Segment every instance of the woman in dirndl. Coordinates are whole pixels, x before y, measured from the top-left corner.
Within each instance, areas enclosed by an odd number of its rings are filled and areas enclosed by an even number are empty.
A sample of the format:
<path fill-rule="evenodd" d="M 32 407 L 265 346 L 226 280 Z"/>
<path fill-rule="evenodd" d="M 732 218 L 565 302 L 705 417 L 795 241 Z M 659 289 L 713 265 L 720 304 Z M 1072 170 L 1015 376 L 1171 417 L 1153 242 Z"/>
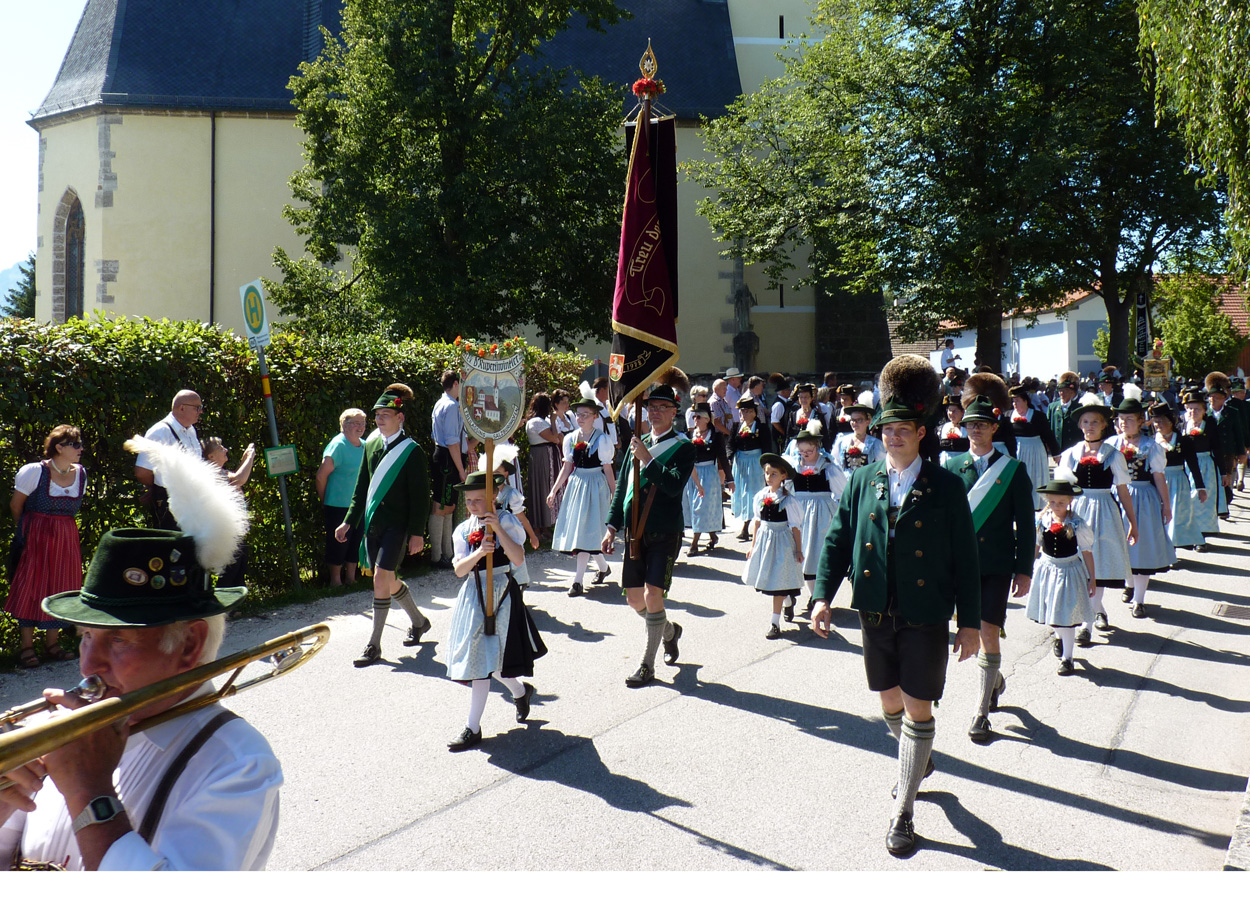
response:
<path fill-rule="evenodd" d="M 79 534 L 75 518 L 82 504 L 87 476 L 80 462 L 83 447 L 81 432 L 76 426 L 62 424 L 55 427 L 44 441 L 42 461 L 26 464 L 17 473 L 10 506 L 18 528 L 16 538 L 24 545 L 13 576 L 4 610 L 18 623 L 20 642 L 19 667 L 30 669 L 41 664 L 33 642 L 35 629 L 43 630 L 44 655 L 55 662 L 75 657 L 59 645 L 61 623 L 41 609 L 43 600 L 53 594 L 82 589 L 83 569 Z"/>
<path fill-rule="evenodd" d="M 508 689 L 518 723 L 527 719 L 534 686 L 520 681 L 520 677 L 532 677 L 534 660 L 546 654 L 546 648 L 526 606 L 512 570 L 524 561 L 524 528 L 509 511 L 495 511 L 486 498 L 486 472 L 477 470 L 454 488 L 464 494 L 468 518 L 453 530 L 454 572 L 464 579 L 454 604 L 448 642 L 447 677 L 472 688 L 466 728 L 447 746 L 453 753 L 477 746 L 482 740 L 481 722 L 493 676 Z M 493 577 L 492 588 L 493 626 L 488 626 L 484 608 L 487 587 L 486 558 L 493 555 Z"/>
<path fill-rule="evenodd" d="M 869 405 L 859 403 L 843 408 L 848 416 L 853 431 L 838 436 L 830 453 L 835 464 L 841 469 L 848 480 L 856 469 L 885 459 L 886 454 L 882 440 L 868 433 L 870 426 L 873 410 Z"/>
<path fill-rule="evenodd" d="M 552 540 L 552 550 L 574 555 L 576 564 L 575 578 L 567 593 L 571 598 L 584 594 L 583 581 L 590 559 L 594 558 L 597 569 L 594 585 L 599 585 L 606 580 L 610 568 L 602 555 L 602 540 L 615 482 L 612 464 L 614 449 L 610 438 L 598 429 L 599 406 L 591 400 L 582 400 L 574 406 L 578 430 L 567 435 L 563 443 L 564 463 L 548 497 L 549 505 L 562 498 Z"/>
<path fill-rule="evenodd" d="M 733 491 L 732 473 L 723 445 L 723 437 L 711 424 L 711 410 L 707 403 L 698 402 L 690 409 L 693 422 L 690 428 L 690 439 L 695 448 L 695 465 L 683 494 L 683 514 L 693 534 L 687 556 L 695 556 L 699 550 L 699 540 L 704 533 L 708 535 L 707 553 L 714 549 L 718 542 L 718 534 L 724 525 L 722 489 L 727 486 Z"/>
<path fill-rule="evenodd" d="M 1074 499 L 1082 495 L 1082 488 L 1076 485 L 1071 470 L 1061 465 L 1056 471 L 1056 478 L 1037 489 L 1047 503 L 1037 521 L 1037 551 L 1025 613 L 1029 619 L 1052 628 L 1054 635 L 1054 652 L 1060 659 L 1058 675 L 1072 675 L 1075 637 L 1078 626 L 1087 624 L 1092 616 L 1090 600 L 1095 589 L 1095 564 L 1092 552 L 1095 536 L 1088 524 L 1071 510 Z"/>
<path fill-rule="evenodd" d="M 1073 511 L 1090 525 L 1096 539 L 1092 549 L 1095 564 L 1096 586 L 1093 596 L 1094 627 L 1101 631 L 1111 630 L 1103 602 L 1105 587 L 1123 588 L 1131 575 L 1129 546 L 1137 541 L 1137 524 L 1129 485 L 1130 475 L 1123 455 L 1105 441 L 1111 431 L 1112 410 L 1095 396 L 1087 394 L 1073 413 L 1084 440 L 1065 451 L 1060 458 L 1060 464 L 1074 474 L 1083 492 L 1073 501 Z M 1088 620 L 1076 633 L 1077 646 L 1088 646 L 1093 644 Z M 1120 500 L 1118 506 L 1112 488 Z"/>
<path fill-rule="evenodd" d="M 793 492 L 793 499 L 802 510 L 801 538 L 803 579 L 809 595 L 806 610 L 809 614 L 814 606 L 814 588 L 819 561 L 826 534 L 837 510 L 838 502 L 845 487 L 847 479 L 828 453 L 820 448 L 821 438 L 819 430 L 803 430 L 791 442 L 794 452 L 783 457 L 794 463 L 794 473 L 788 482 Z M 796 601 L 792 596 L 787 600 L 784 611 L 784 619 L 791 622 Z"/>
<path fill-rule="evenodd" d="M 1168 525 L 1172 517 L 1172 504 L 1165 476 L 1166 455 L 1162 447 L 1151 437 L 1142 433 L 1145 420 L 1144 408 L 1138 398 L 1128 396 L 1115 409 L 1122 433 L 1108 439 L 1108 444 L 1118 449 L 1124 457 L 1130 476 L 1129 489 L 1132 495 L 1131 503 L 1137 520 L 1138 538 L 1129 548 L 1132 583 L 1124 592 L 1124 600 L 1132 603 L 1132 617 L 1146 618 L 1145 598 L 1151 575 L 1167 571 L 1176 560 L 1175 549 L 1168 534 Z"/>
<path fill-rule="evenodd" d="M 947 420 L 941 424 L 938 431 L 939 437 L 939 448 L 944 466 L 948 459 L 957 458 L 969 450 L 969 442 L 966 431 L 961 423 L 964 412 L 960 395 L 947 395 L 942 399 Z"/>
<path fill-rule="evenodd" d="M 531 400 L 525 421 L 525 430 L 529 446 L 529 464 L 526 496 L 532 511 L 532 524 L 542 537 L 549 535 L 556 519 L 559 508 L 559 499 L 549 504 L 548 499 L 562 463 L 561 446 L 562 438 L 558 431 L 558 418 L 554 416 L 551 398 L 546 392 L 539 392 Z"/>
<path fill-rule="evenodd" d="M 766 485 L 753 496 L 752 542 L 746 554 L 747 564 L 742 574 L 743 583 L 772 598 L 772 620 L 765 639 L 779 639 L 782 635 L 780 624 L 786 598 L 792 604 L 802 589 L 803 577 L 802 566 L 804 558 L 801 539 L 802 509 L 794 498 L 788 482 L 794 470 L 781 456 L 766 452 L 758 459 Z"/>
<path fill-rule="evenodd" d="M 753 502 L 755 494 L 764 486 L 764 478 L 759 462 L 760 456 L 771 450 L 770 426 L 759 421 L 755 400 L 748 394 L 744 394 L 735 404 L 740 411 L 741 421 L 730 441 L 733 478 L 735 485 L 731 501 L 731 508 L 734 516 L 743 525 L 737 538 L 740 542 L 750 540 L 750 526 L 754 517 Z"/>
<path fill-rule="evenodd" d="M 1024 465 L 1035 491 L 1034 499 L 1035 511 L 1040 510 L 1043 504 L 1043 495 L 1036 490 L 1050 480 L 1049 465 L 1049 456 L 1058 455 L 1061 451 L 1045 414 L 1032 406 L 1027 388 L 1023 386 L 1014 386 L 1009 391 L 1013 404 L 1013 409 L 1010 419 L 1011 431 L 1016 441 L 1016 458 Z"/>
<path fill-rule="evenodd" d="M 1219 495 L 1222 490 L 1221 477 L 1219 471 L 1222 455 L 1216 423 L 1207 415 L 1205 396 L 1200 389 L 1193 387 L 1182 391 L 1181 400 L 1186 414 L 1183 435 L 1189 440 L 1196 455 L 1203 481 L 1207 486 L 1210 496 L 1193 504 L 1195 527 L 1203 534 L 1219 534 L 1218 505 Z M 1194 547 L 1195 552 L 1202 553 L 1209 549 L 1204 539 Z M 1191 483 L 1196 490 L 1198 483 L 1195 478 Z"/>
<path fill-rule="evenodd" d="M 1194 548 L 1207 542 L 1197 522 L 1197 507 L 1209 500 L 1203 473 L 1191 438 L 1180 435 L 1176 428 L 1175 416 L 1170 405 L 1162 401 L 1151 404 L 1150 415 L 1155 427 L 1155 438 L 1166 456 L 1165 478 L 1171 500 L 1172 517 L 1167 531 L 1175 548 Z"/>

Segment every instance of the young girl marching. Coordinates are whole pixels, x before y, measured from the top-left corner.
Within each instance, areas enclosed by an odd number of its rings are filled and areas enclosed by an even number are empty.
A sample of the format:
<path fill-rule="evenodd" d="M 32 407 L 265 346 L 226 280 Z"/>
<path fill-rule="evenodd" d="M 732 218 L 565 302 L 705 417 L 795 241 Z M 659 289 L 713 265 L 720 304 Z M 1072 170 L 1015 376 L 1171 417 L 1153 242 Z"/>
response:
<path fill-rule="evenodd" d="M 802 510 L 801 545 L 803 557 L 803 577 L 809 596 L 806 610 L 810 613 L 814 605 L 813 593 L 821 549 L 826 534 L 836 512 L 838 501 L 846 485 L 847 477 L 834 463 L 831 456 L 819 447 L 821 438 L 818 427 L 800 432 L 792 442 L 785 457 L 794 464 L 795 472 L 790 480 L 794 500 Z M 785 603 L 784 616 L 786 621 L 792 621 L 795 601 L 792 597 Z"/>
<path fill-rule="evenodd" d="M 949 457 L 968 452 L 969 447 L 969 441 L 965 430 L 961 422 L 964 414 L 964 410 L 959 395 L 947 395 L 942 399 L 947 419 L 939 429 L 939 448 L 942 454 L 943 465 Z"/>
<path fill-rule="evenodd" d="M 464 579 L 453 608 L 448 645 L 447 677 L 472 687 L 471 701 L 465 729 L 447 746 L 453 753 L 471 748 L 482 742 L 481 719 L 486 704 L 492 675 L 508 688 L 516 710 L 516 722 L 526 721 L 534 688 L 518 679 L 533 676 L 533 662 L 547 651 L 523 601 L 512 570 L 524 560 L 524 527 L 507 510 L 496 513 L 486 497 L 486 471 L 470 473 L 465 482 L 454 487 L 464 495 L 468 518 L 453 530 L 454 572 Z M 493 556 L 493 632 L 489 633 L 485 615 L 486 557 Z"/>
<path fill-rule="evenodd" d="M 597 568 L 594 584 L 598 585 L 606 579 L 609 568 L 601 553 L 601 543 L 615 482 L 612 464 L 614 448 L 608 436 L 598 429 L 599 408 L 596 403 L 585 399 L 574 406 L 578 430 L 566 436 L 564 442 L 564 460 L 558 477 L 547 500 L 550 506 L 560 497 L 561 504 L 553 535 L 552 550 L 573 554 L 576 560 L 575 579 L 568 592 L 569 597 L 583 595 L 583 582 L 590 558 L 594 557 Z"/>
<path fill-rule="evenodd" d="M 695 448 L 695 466 L 684 492 L 684 512 L 692 531 L 692 538 L 687 556 L 694 556 L 698 553 L 701 534 L 707 534 L 709 538 L 706 550 L 708 553 L 718 545 L 718 533 L 724 526 L 722 488 L 733 490 L 732 473 L 723 446 L 723 438 L 711 425 L 711 411 L 706 403 L 698 403 L 691 410 L 693 421 L 690 431 L 691 441 Z"/>
<path fill-rule="evenodd" d="M 804 558 L 801 540 L 802 510 L 790 491 L 787 480 L 793 476 L 793 469 L 782 457 L 773 453 L 764 453 L 759 460 L 766 486 L 753 496 L 752 543 L 747 552 L 747 565 L 742 575 L 743 583 L 772 598 L 772 622 L 765 639 L 778 639 L 783 635 L 780 626 L 784 601 L 788 597 L 793 601 L 801 592 L 803 580 L 802 564 Z"/>
<path fill-rule="evenodd" d="M 1220 468 L 1222 457 L 1216 425 L 1206 414 L 1206 404 L 1203 392 L 1197 388 L 1189 388 L 1182 392 L 1181 400 L 1185 411 L 1184 435 L 1189 441 L 1196 455 L 1202 479 L 1211 492 L 1208 500 L 1202 500 L 1199 492 L 1199 503 L 1193 504 L 1195 528 L 1202 534 L 1218 534 L 1218 493 L 1221 488 Z M 1195 552 L 1204 553 L 1209 549 L 1204 539 L 1194 547 Z M 1193 479 L 1193 487 L 1198 488 L 1200 481 Z"/>
<path fill-rule="evenodd" d="M 1094 614 L 1093 626 L 1102 631 L 1111 630 L 1102 600 L 1105 587 L 1123 588 L 1131 573 L 1129 546 L 1137 541 L 1137 526 L 1129 484 L 1130 477 L 1124 456 L 1105 441 L 1110 433 L 1112 411 L 1095 396 L 1087 394 L 1074 412 L 1084 440 L 1063 453 L 1059 464 L 1074 474 L 1083 492 L 1074 500 L 1073 510 L 1087 522 L 1096 536 L 1092 551 L 1097 577 L 1092 606 Z M 1076 634 L 1077 644 L 1084 647 L 1092 644 L 1088 619 Z M 1119 506 L 1112 494 L 1112 487 L 1117 491 Z"/>
<path fill-rule="evenodd" d="M 1122 433 L 1108 439 L 1108 444 L 1118 449 L 1124 458 L 1131 478 L 1129 485 L 1138 531 L 1137 541 L 1129 547 L 1132 585 L 1124 591 L 1125 601 L 1132 601 L 1132 617 L 1146 618 L 1145 597 L 1151 575 L 1167 571 L 1176 560 L 1175 549 L 1169 537 L 1167 527 L 1172 517 L 1172 505 L 1165 476 L 1167 455 L 1156 441 L 1142 432 L 1145 421 L 1144 409 L 1138 397 L 1127 397 L 1115 409 Z M 1126 383 L 1125 390 L 1129 391 L 1137 387 Z"/>
<path fill-rule="evenodd" d="M 1155 428 L 1155 438 L 1166 456 L 1165 478 L 1171 500 L 1172 515 L 1168 530 L 1169 537 L 1175 548 L 1194 548 L 1199 545 L 1205 545 L 1205 538 L 1197 521 L 1197 508 L 1207 502 L 1208 496 L 1201 467 L 1191 438 L 1180 434 L 1176 427 L 1175 416 L 1167 402 L 1157 402 L 1150 407 L 1150 415 Z"/>
<path fill-rule="evenodd" d="M 1014 386 L 1009 391 L 1013 406 L 1010 418 L 1011 431 L 1016 441 L 1016 457 L 1024 466 L 1035 489 L 1049 481 L 1049 457 L 1058 455 L 1061 451 L 1045 414 L 1032 406 L 1026 386 Z M 1035 511 L 1041 508 L 1043 500 L 1040 493 L 1035 493 Z"/>
<path fill-rule="evenodd" d="M 519 473 L 516 469 L 516 462 L 519 451 L 517 447 L 509 442 L 494 446 L 495 474 L 503 476 L 504 480 L 496 492 L 496 506 L 507 510 L 521 523 L 532 550 L 537 550 L 540 545 L 540 539 L 527 518 L 524 493 Z M 513 572 L 514 577 L 523 590 L 530 582 L 527 561 L 523 559 L 521 563 Z"/>
<path fill-rule="evenodd" d="M 882 440 L 868 434 L 869 427 L 873 411 L 869 405 L 855 404 L 845 408 L 853 432 L 840 435 L 834 443 L 831 454 L 834 463 L 848 479 L 856 469 L 884 459 L 886 455 Z"/>
<path fill-rule="evenodd" d="M 1075 483 L 1076 474 L 1062 464 L 1056 471 L 1055 479 L 1038 488 L 1046 503 L 1037 523 L 1037 552 L 1026 610 L 1027 618 L 1053 628 L 1055 654 L 1060 657 L 1058 675 L 1072 675 L 1075 637 L 1078 625 L 1088 622 L 1091 616 L 1091 598 L 1096 590 L 1094 557 L 1092 552 L 1095 536 L 1088 524 L 1072 511 L 1073 500 L 1082 495 L 1082 488 Z"/>
<path fill-rule="evenodd" d="M 737 540 L 746 541 L 752 538 L 749 531 L 753 517 L 753 500 L 756 493 L 763 487 L 764 481 L 759 462 L 761 455 L 771 450 L 771 439 L 767 425 L 758 421 L 755 402 L 750 395 L 744 395 L 736 402 L 742 419 L 730 441 L 730 451 L 732 455 L 732 475 L 735 485 L 731 501 L 732 514 L 743 524 Z"/>
<path fill-rule="evenodd" d="M 795 388 L 796 407 L 787 417 L 787 436 L 788 444 L 785 451 L 789 451 L 795 436 L 807 429 L 813 421 L 818 421 L 823 429 L 821 447 L 828 450 L 832 445 L 834 435 L 832 425 L 828 423 L 829 413 L 826 409 L 828 405 L 823 405 L 816 401 L 816 387 L 811 383 L 800 383 Z"/>

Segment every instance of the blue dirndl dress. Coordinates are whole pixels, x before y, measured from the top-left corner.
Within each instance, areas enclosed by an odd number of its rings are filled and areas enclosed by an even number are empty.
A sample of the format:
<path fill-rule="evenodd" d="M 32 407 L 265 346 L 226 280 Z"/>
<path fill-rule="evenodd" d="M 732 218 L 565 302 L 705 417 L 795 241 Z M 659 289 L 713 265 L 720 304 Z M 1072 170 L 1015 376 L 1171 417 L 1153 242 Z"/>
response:
<path fill-rule="evenodd" d="M 1088 591 L 1088 573 L 1081 552 L 1091 550 L 1095 540 L 1094 533 L 1081 517 L 1069 512 L 1061 532 L 1049 531 L 1055 520 L 1047 509 L 1039 515 L 1037 534 L 1041 549 L 1034 565 L 1032 582 L 1027 601 L 1026 614 L 1030 620 L 1054 627 L 1070 627 L 1082 624 L 1092 627 L 1094 614 Z"/>
<path fill-rule="evenodd" d="M 516 516 L 525 511 L 525 500 L 522 490 L 516 485 L 520 479 L 514 482 L 515 474 L 500 487 L 496 495 L 497 506 Z M 519 585 L 527 585 L 531 582 L 526 559 L 518 566 L 514 568 L 513 575 Z M 524 529 L 522 529 L 522 537 L 524 540 Z"/>
<path fill-rule="evenodd" d="M 1188 429 L 1184 435 L 1190 442 L 1197 457 L 1197 462 L 1209 496 L 1205 503 L 1198 502 L 1196 493 L 1192 505 L 1195 525 L 1204 534 L 1218 534 L 1220 505 L 1224 498 L 1221 480 L 1211 448 L 1211 440 L 1208 432 L 1214 424 L 1209 417 L 1204 419 L 1201 427 Z M 1195 492 L 1198 484 L 1191 479 Z"/>
<path fill-rule="evenodd" d="M 1083 464 L 1084 442 L 1065 450 L 1060 462 L 1074 472 L 1084 492 L 1073 500 L 1072 511 L 1083 518 L 1093 531 L 1095 540 L 1091 550 L 1094 556 L 1096 581 L 1099 586 L 1123 586 L 1132 573 L 1125 527 L 1120 508 L 1112 492 L 1113 486 L 1130 483 L 1124 456 L 1105 442 L 1100 444 L 1098 452 Z"/>
<path fill-rule="evenodd" d="M 1122 435 L 1109 438 L 1108 444 L 1117 448 L 1124 457 L 1131 476 L 1129 486 L 1132 497 L 1138 531 L 1136 544 L 1129 545 L 1130 566 L 1133 574 L 1155 574 L 1169 569 L 1176 560 L 1175 549 L 1162 519 L 1162 504 L 1152 477 L 1154 473 L 1166 473 L 1166 459 L 1162 447 L 1152 439 L 1142 436 L 1136 446 L 1128 443 Z M 1127 515 L 1123 519 L 1126 530 L 1128 526 Z"/>
<path fill-rule="evenodd" d="M 1168 486 L 1172 509 L 1172 518 L 1168 527 L 1169 536 L 1174 546 L 1188 548 L 1205 544 L 1205 539 L 1197 520 L 1197 509 L 1200 505 L 1193 475 L 1205 485 L 1206 481 L 1200 469 L 1197 455 L 1188 440 L 1174 432 L 1166 448 L 1166 461 L 1165 476 Z M 1208 503 L 1212 499 L 1208 494 Z"/>
<path fill-rule="evenodd" d="M 814 580 L 826 534 L 836 513 L 838 501 L 847 479 L 836 467 L 828 455 L 821 452 L 814 467 L 795 463 L 796 474 L 790 482 L 794 492 L 790 499 L 798 504 L 802 512 L 801 537 L 803 556 L 802 572 L 805 580 Z"/>
<path fill-rule="evenodd" d="M 706 440 L 699 437 L 697 433 L 692 433 L 691 441 L 695 448 L 695 461 L 694 470 L 683 493 L 683 514 L 686 526 L 696 534 L 719 533 L 724 527 L 722 493 L 716 453 L 721 447 L 717 437 L 709 435 Z M 695 479 L 704 488 L 704 496 L 699 497 Z"/>
<path fill-rule="evenodd" d="M 740 425 L 732 440 L 733 461 L 732 468 L 735 486 L 731 501 L 731 510 L 739 522 L 746 523 L 753 519 L 753 497 L 764 485 L 763 470 L 759 463 L 765 443 L 758 419 L 745 434 Z"/>
<path fill-rule="evenodd" d="M 802 528 L 802 512 L 796 500 L 783 488 L 775 494 L 763 487 L 753 498 L 754 516 L 760 523 L 752 554 L 742 574 L 742 582 L 767 595 L 797 596 L 802 591 L 803 571 L 795 555 L 795 545 L 791 528 Z M 770 497 L 773 502 L 765 503 Z"/>
<path fill-rule="evenodd" d="M 565 454 L 574 466 L 566 484 L 552 538 L 552 549 L 565 553 L 600 553 L 612 496 L 603 469 L 604 464 L 610 464 L 613 450 L 606 435 L 596 431 L 589 441 L 579 439 L 579 432 L 569 434 L 565 441 Z"/>

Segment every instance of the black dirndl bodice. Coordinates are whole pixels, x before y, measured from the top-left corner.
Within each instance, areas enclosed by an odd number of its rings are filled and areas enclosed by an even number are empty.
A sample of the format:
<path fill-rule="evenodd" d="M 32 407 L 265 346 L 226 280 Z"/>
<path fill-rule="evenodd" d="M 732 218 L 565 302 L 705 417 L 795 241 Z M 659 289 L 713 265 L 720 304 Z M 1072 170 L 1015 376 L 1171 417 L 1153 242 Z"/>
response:
<path fill-rule="evenodd" d="M 796 473 L 791 481 L 795 493 L 813 493 L 830 492 L 831 488 L 824 468 L 807 474 L 800 472 Z"/>
<path fill-rule="evenodd" d="M 573 452 L 573 464 L 575 468 L 598 469 L 603 467 L 598 455 L 598 435 L 594 440 L 587 443 L 585 448 L 577 448 L 583 441 L 576 442 Z"/>
<path fill-rule="evenodd" d="M 1084 489 L 1110 489 L 1113 485 L 1114 475 L 1112 469 L 1104 461 L 1090 462 L 1077 461 L 1075 472 L 1078 484 Z"/>
<path fill-rule="evenodd" d="M 763 449 L 763 438 L 762 429 L 760 424 L 757 420 L 753 431 L 747 434 L 743 435 L 740 428 L 735 434 L 734 439 L 736 451 L 750 451 Z"/>
<path fill-rule="evenodd" d="M 1074 528 L 1069 525 L 1065 525 L 1063 530 L 1057 533 L 1050 531 L 1048 527 L 1042 530 L 1042 550 L 1046 555 L 1056 558 L 1062 558 L 1074 556 L 1078 553 L 1078 546 Z"/>
<path fill-rule="evenodd" d="M 1208 427 L 1208 421 L 1204 418 L 1202 425 L 1201 430 L 1195 433 L 1184 433 L 1196 453 L 1207 453 L 1211 452 L 1211 444 L 1210 437 L 1207 431 Z"/>
<path fill-rule="evenodd" d="M 1153 479 L 1149 469 L 1148 452 L 1129 446 L 1133 451 L 1131 461 L 1129 453 L 1122 449 L 1121 453 L 1125 458 L 1132 481 L 1151 483 Z"/>
<path fill-rule="evenodd" d="M 760 517 L 762 521 L 769 522 L 780 522 L 787 521 L 788 515 L 784 506 L 780 500 L 771 504 L 764 503 L 760 509 Z"/>
<path fill-rule="evenodd" d="M 695 449 L 695 460 L 696 464 L 717 460 L 717 446 L 709 433 L 708 437 L 701 442 L 692 438 L 692 443 Z"/>

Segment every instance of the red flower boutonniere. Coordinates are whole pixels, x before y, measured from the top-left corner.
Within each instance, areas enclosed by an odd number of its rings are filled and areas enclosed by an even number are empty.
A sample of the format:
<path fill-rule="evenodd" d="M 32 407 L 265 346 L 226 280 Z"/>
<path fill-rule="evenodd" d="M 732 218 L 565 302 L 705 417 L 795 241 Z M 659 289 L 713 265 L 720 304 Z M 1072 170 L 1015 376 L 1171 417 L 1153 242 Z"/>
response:
<path fill-rule="evenodd" d="M 740 429 L 738 434 L 740 438 L 748 438 L 751 434 L 751 428 L 744 425 Z"/>
<path fill-rule="evenodd" d="M 705 440 L 701 437 L 696 437 L 692 439 L 692 443 L 697 446 L 701 446 L 705 444 Z"/>
<path fill-rule="evenodd" d="M 1012 418 L 1011 418 L 1013 422 L 1018 422 L 1023 423 L 1027 421 L 1027 417 L 1018 413 L 1013 411 Z"/>
<path fill-rule="evenodd" d="M 764 497 L 762 502 L 764 506 L 772 506 L 777 502 L 773 496 L 769 495 Z"/>
<path fill-rule="evenodd" d="M 1186 435 L 1191 437 L 1195 437 L 1202 434 L 1202 430 L 1200 427 L 1191 427 L 1186 430 Z"/>
<path fill-rule="evenodd" d="M 1057 522 L 1053 522 L 1049 527 L 1049 532 L 1057 534 L 1062 532 L 1065 527 L 1064 524 Z"/>
<path fill-rule="evenodd" d="M 946 432 L 945 438 L 952 440 L 961 438 L 961 437 L 957 429 L 951 428 Z"/>
<path fill-rule="evenodd" d="M 796 418 L 798 424 L 804 426 L 808 423 L 810 419 L 809 415 L 802 414 L 798 414 Z"/>
<path fill-rule="evenodd" d="M 485 529 L 477 529 L 470 532 L 467 538 L 467 541 L 470 547 L 474 549 L 480 547 L 483 541 Z"/>
<path fill-rule="evenodd" d="M 1099 457 L 1096 455 L 1087 455 L 1080 459 L 1079 464 L 1083 466 L 1097 465 L 1101 464 Z"/>
<path fill-rule="evenodd" d="M 861 455 L 862 451 L 856 445 L 851 447 L 846 450 L 846 455 L 850 457 L 857 457 Z"/>
<path fill-rule="evenodd" d="M 1125 458 L 1126 462 L 1130 464 L 1134 463 L 1137 457 L 1138 453 L 1137 449 L 1131 445 L 1125 445 L 1121 450 L 1121 451 Z"/>
<path fill-rule="evenodd" d="M 574 451 L 577 452 L 582 453 L 586 452 L 589 446 L 588 442 L 584 441 L 578 441 L 574 447 Z"/>
<path fill-rule="evenodd" d="M 817 469 L 813 468 L 805 469 L 800 472 L 805 476 L 809 476 L 817 474 Z"/>

